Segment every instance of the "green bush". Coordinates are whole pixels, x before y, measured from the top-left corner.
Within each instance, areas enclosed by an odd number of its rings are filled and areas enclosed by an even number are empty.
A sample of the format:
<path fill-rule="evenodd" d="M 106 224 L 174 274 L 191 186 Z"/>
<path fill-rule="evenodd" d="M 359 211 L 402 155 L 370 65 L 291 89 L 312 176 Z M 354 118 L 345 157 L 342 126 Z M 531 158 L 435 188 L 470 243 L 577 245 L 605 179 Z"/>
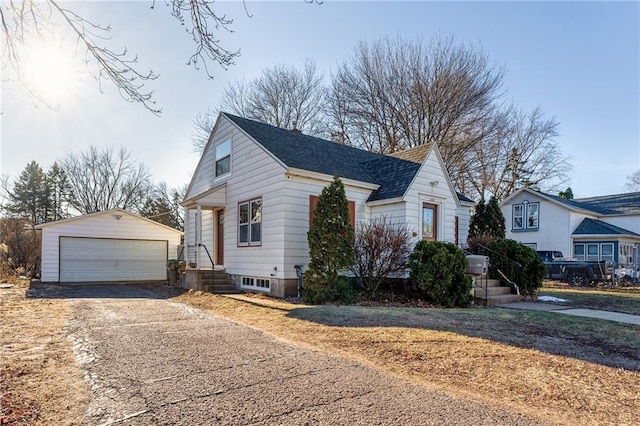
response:
<path fill-rule="evenodd" d="M 500 239 L 489 244 L 489 248 L 495 252 L 520 264 L 520 267 L 515 266 L 509 271 L 503 271 L 507 276 L 519 286 L 520 294 L 524 296 L 533 296 L 542 285 L 543 280 L 546 276 L 546 269 L 544 264 L 533 249 L 514 240 L 508 239 Z M 492 264 L 496 262 L 491 260 Z"/>
<path fill-rule="evenodd" d="M 410 278 L 424 294 L 428 299 L 437 304 L 447 307 L 461 307 L 468 306 L 474 298 L 471 294 L 472 278 L 465 274 L 467 265 L 465 253 L 454 244 L 443 242 L 430 242 L 422 240 L 418 243 L 409 258 Z"/>
<path fill-rule="evenodd" d="M 348 277 L 336 275 L 333 277 L 324 276 L 320 277 L 308 272 L 305 274 L 303 294 L 304 302 L 314 304 L 323 304 L 329 302 L 351 303 L 354 299 L 353 289 Z"/>
<path fill-rule="evenodd" d="M 354 231 L 351 225 L 347 200 L 343 183 L 338 177 L 334 177 L 333 182 L 324 188 L 318 199 L 315 209 L 312 225 L 307 235 L 309 247 L 310 263 L 304 277 L 303 297 L 305 302 L 318 304 L 333 301 L 350 302 L 353 297 L 351 286 L 347 278 L 339 276 L 339 272 L 347 270 L 354 264 L 354 250 L 353 245 Z"/>

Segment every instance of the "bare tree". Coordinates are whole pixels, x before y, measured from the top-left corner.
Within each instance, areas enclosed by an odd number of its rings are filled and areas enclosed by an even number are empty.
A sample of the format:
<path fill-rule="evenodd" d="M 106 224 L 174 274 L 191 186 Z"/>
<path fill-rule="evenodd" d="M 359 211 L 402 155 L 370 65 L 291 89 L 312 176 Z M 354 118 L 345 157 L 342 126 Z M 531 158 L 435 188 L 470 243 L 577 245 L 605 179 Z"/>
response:
<path fill-rule="evenodd" d="M 187 189 L 187 185 L 177 188 L 168 188 L 165 182 L 162 182 L 154 188 L 139 212 L 142 216 L 179 230 L 184 230 L 184 209 L 181 204 Z"/>
<path fill-rule="evenodd" d="M 191 136 L 194 151 L 199 152 L 205 147 L 219 111 L 227 112 L 287 129 L 296 129 L 308 134 L 318 136 L 328 136 L 328 129 L 324 115 L 326 100 L 326 89 L 323 82 L 323 76 L 317 74 L 315 63 L 311 60 L 305 60 L 302 70 L 291 66 L 279 65 L 263 70 L 260 76 L 250 81 L 238 80 L 230 83 L 224 88 L 219 108 L 215 109 L 211 108 L 199 114 L 194 121 L 194 129 Z"/>
<path fill-rule="evenodd" d="M 373 43 L 360 43 L 351 57 L 339 67 L 333 78 L 330 96 L 330 114 L 333 140 L 382 153 L 390 153 L 427 143 L 437 142 L 448 170 L 457 188 L 468 195 L 483 198 L 487 192 L 499 199 L 520 186 L 552 187 L 563 182 L 570 167 L 554 139 L 557 135 L 557 121 L 545 118 L 539 108 L 528 114 L 512 106 L 504 107 L 503 68 L 491 64 L 486 54 L 476 46 L 455 44 L 453 37 L 437 36 L 427 45 L 402 39 L 383 38 Z"/>
<path fill-rule="evenodd" d="M 361 42 L 356 48 L 352 56 L 340 66 L 333 77 L 331 95 L 331 112 L 332 124 L 338 134 L 349 144 L 384 153 L 389 153 L 431 142 L 438 141 L 447 163 L 460 156 L 459 152 L 483 136 L 477 133 L 485 128 L 475 125 L 490 113 L 495 101 L 502 96 L 501 88 L 504 70 L 490 64 L 487 55 L 475 46 L 455 45 L 453 37 L 435 37 L 427 47 L 420 41 L 384 38 L 372 43 Z"/>
<path fill-rule="evenodd" d="M 627 177 L 627 182 L 625 185 L 625 189 L 630 191 L 633 192 L 640 192 L 640 170 L 638 170 Z"/>
<path fill-rule="evenodd" d="M 105 81 L 114 85 L 125 100 L 140 103 L 156 115 L 162 111 L 154 106 L 153 91 L 145 88 L 145 83 L 158 77 L 153 71 L 143 72 L 137 69 L 138 56 L 129 54 L 126 48 L 119 51 L 107 47 L 106 42 L 110 37 L 111 25 L 92 22 L 65 6 L 57 0 L 13 0 L 0 4 L 0 22 L 5 41 L 1 58 L 3 69 L 10 68 L 15 72 L 17 85 L 26 94 L 39 103 L 47 105 L 47 101 L 32 86 L 24 74 L 22 60 L 24 54 L 33 39 L 50 36 L 56 31 L 52 28 L 63 26 L 71 30 L 76 37 L 79 50 L 84 52 L 84 59 L 91 74 L 98 82 L 100 89 Z M 197 68 L 203 67 L 208 76 L 212 78 L 211 64 L 217 63 L 225 69 L 234 63 L 234 59 L 239 55 L 239 51 L 229 51 L 221 46 L 216 36 L 219 30 L 228 30 L 233 21 L 222 15 L 216 14 L 211 7 L 213 2 L 206 0 L 165 0 L 172 13 L 192 39 L 195 45 L 195 51 L 189 58 L 187 63 Z M 153 9 L 157 1 L 150 0 Z"/>
<path fill-rule="evenodd" d="M 113 148 L 105 148 L 102 152 L 92 145 L 88 150 L 77 155 L 69 154 L 59 162 L 65 172 L 72 190 L 72 195 L 69 204 L 80 213 L 84 214 L 116 208 L 121 208 L 138 212 L 152 189 L 150 174 L 146 165 L 137 162 L 132 159 L 129 151 L 123 146 L 115 153 Z"/>
<path fill-rule="evenodd" d="M 492 126 L 494 131 L 478 142 L 466 153 L 464 160 L 451 165 L 454 184 L 469 196 L 474 196 L 481 199 L 491 195 L 500 201 L 521 187 L 529 187 L 551 192 L 557 191 L 560 186 L 565 184 L 572 169 L 568 156 L 563 155 L 556 141 L 558 122 L 552 118 L 546 118 L 538 107 L 528 114 L 512 106 L 496 115 Z"/>

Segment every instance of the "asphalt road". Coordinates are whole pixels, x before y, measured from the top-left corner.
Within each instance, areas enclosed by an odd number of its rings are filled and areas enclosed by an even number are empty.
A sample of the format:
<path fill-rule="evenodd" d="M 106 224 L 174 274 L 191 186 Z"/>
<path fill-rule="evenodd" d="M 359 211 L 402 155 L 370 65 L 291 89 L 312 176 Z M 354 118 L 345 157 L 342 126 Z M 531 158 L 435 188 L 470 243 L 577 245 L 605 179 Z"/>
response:
<path fill-rule="evenodd" d="M 92 388 L 92 398 L 87 415 L 88 423 L 96 425 L 308 425 L 521 425 L 544 424 L 539 420 L 405 381 L 348 359 L 329 355 L 279 340 L 256 329 L 177 303 L 165 300 L 143 289 L 118 285 L 63 288 L 61 296 L 69 299 L 74 315 L 67 328 L 79 361 Z"/>

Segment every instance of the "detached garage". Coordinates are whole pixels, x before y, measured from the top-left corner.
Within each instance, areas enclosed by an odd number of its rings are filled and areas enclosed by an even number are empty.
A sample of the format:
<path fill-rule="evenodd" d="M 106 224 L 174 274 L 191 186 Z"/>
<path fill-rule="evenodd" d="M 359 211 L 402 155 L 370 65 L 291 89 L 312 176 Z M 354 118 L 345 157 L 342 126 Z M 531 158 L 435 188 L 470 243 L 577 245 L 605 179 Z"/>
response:
<path fill-rule="evenodd" d="M 166 265 L 169 258 L 176 258 L 182 232 L 121 209 L 115 209 L 39 225 L 35 228 L 42 230 L 42 249 L 41 282 L 86 282 L 161 281 L 167 279 Z"/>

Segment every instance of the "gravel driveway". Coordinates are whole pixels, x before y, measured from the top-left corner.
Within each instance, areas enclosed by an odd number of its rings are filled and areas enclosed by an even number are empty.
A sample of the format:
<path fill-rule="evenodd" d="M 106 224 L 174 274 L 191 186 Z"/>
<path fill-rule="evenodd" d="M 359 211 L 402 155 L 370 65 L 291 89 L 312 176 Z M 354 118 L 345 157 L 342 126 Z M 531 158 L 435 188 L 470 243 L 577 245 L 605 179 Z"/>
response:
<path fill-rule="evenodd" d="M 67 326 L 76 354 L 93 393 L 87 417 L 90 424 L 190 425 L 303 424 L 359 425 L 461 424 L 466 425 L 543 424 L 538 420 L 404 381 L 349 359 L 329 355 L 279 340 L 258 330 L 161 298 L 143 289 L 121 285 L 65 286 L 62 296 L 68 298 L 75 317 Z"/>

